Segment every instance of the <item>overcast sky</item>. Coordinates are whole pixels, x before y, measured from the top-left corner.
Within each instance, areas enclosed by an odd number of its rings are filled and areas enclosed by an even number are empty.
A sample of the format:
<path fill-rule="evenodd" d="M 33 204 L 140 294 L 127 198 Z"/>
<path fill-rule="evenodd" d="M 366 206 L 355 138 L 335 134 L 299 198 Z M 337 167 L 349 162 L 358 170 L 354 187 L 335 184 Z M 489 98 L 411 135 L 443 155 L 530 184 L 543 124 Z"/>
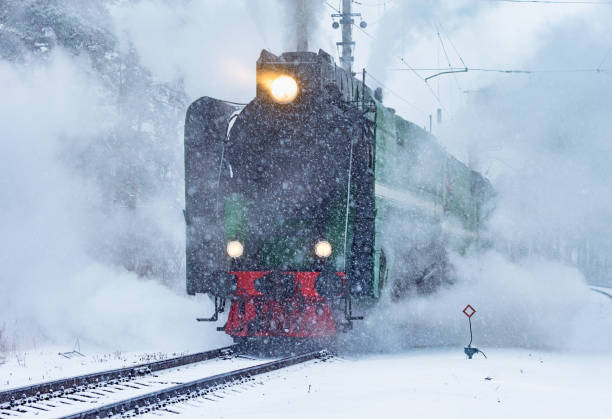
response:
<path fill-rule="evenodd" d="M 427 115 L 442 105 L 452 117 L 468 99 L 465 91 L 473 91 L 517 76 L 499 74 L 473 73 L 444 76 L 430 81 L 431 89 L 441 98 L 439 102 L 420 78 L 411 71 L 392 71 L 407 68 L 400 58 L 414 68 L 435 67 L 462 66 L 461 57 L 469 68 L 482 67 L 508 69 L 534 68 L 538 69 L 597 68 L 612 45 L 612 36 L 609 31 L 612 14 L 612 5 L 511 3 L 470 0 L 441 1 L 437 0 L 366 0 L 354 5 L 354 12 L 361 13 L 368 26 L 365 32 L 358 28 L 353 29 L 356 45 L 354 70 L 365 68 L 405 100 L 391 93 L 387 94 L 387 103 L 395 107 L 408 119 L 425 122 Z M 255 0 L 227 2 L 220 0 L 167 2 L 152 0 L 116 9 L 118 27 L 135 42 L 144 58 L 160 78 L 169 79 L 180 75 L 186 77 L 191 95 L 207 94 L 215 84 L 227 99 L 247 100 L 254 95 L 254 62 L 263 47 L 277 53 L 294 49 L 287 40 L 293 36 L 292 22 L 286 9 L 293 1 Z M 321 5 L 317 10 L 319 26 L 312 30 L 311 50 L 324 49 L 338 57 L 335 42 L 340 40 L 341 31 L 332 29 L 332 14 L 339 1 L 311 0 Z M 561 46 L 555 42 L 561 34 L 566 35 L 569 30 L 572 34 Z M 435 72 L 422 71 L 418 75 L 425 77 Z M 582 49 L 586 41 L 589 50 Z M 607 62 L 612 68 L 612 56 Z"/>
<path fill-rule="evenodd" d="M 386 86 L 385 105 L 396 108 L 400 115 L 422 126 L 427 125 L 428 117 L 442 107 L 443 123 L 432 127 L 442 145 L 463 161 L 487 175 L 500 194 L 501 202 L 493 226 L 506 234 L 540 238 L 554 236 L 587 237 L 602 243 L 612 221 L 612 191 L 608 181 L 612 164 L 612 150 L 608 126 L 612 72 L 548 72 L 533 74 L 513 74 L 473 71 L 434 78 L 427 84 L 422 80 L 436 71 L 409 71 L 405 63 L 414 68 L 461 67 L 509 70 L 559 70 L 612 68 L 612 31 L 612 4 L 545 4 L 470 0 L 364 0 L 353 6 L 369 24 L 365 32 L 355 27 L 355 71 L 368 70 L 367 83 L 375 88 L 379 82 Z M 255 61 L 263 47 L 275 53 L 296 49 L 291 43 L 294 32 L 291 10 L 295 1 L 255 0 L 229 2 L 218 0 L 173 2 L 152 0 L 126 3 L 113 11 L 117 31 L 135 44 L 144 62 L 161 81 L 182 77 L 191 98 L 205 95 L 237 101 L 249 101 L 255 94 Z M 324 49 L 339 57 L 335 42 L 340 40 L 341 31 L 332 29 L 332 15 L 339 2 L 314 0 L 311 50 Z M 609 242 L 601 250 L 612 261 Z"/>

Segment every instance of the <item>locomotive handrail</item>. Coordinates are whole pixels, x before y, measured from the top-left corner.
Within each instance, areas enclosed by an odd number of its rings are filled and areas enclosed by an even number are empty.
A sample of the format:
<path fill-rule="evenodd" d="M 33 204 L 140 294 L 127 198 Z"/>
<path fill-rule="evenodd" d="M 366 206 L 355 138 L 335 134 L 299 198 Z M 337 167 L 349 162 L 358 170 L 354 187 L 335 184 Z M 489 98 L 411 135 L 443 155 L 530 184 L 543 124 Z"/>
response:
<path fill-rule="evenodd" d="M 352 136 L 351 138 L 350 147 L 349 166 L 347 190 L 347 197 L 345 217 L 344 245 L 343 264 L 343 270 L 346 276 L 346 257 L 347 243 L 348 223 L 350 207 L 350 193 L 351 189 L 352 169 L 353 147 L 354 142 Z"/>

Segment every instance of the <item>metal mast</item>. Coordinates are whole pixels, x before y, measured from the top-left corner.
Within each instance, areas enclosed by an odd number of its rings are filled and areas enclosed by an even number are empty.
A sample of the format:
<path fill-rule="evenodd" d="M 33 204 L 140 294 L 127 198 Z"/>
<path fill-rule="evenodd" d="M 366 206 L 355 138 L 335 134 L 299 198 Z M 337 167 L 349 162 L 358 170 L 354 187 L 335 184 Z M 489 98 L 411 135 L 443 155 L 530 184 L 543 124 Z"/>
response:
<path fill-rule="evenodd" d="M 340 59 L 342 67 L 352 76 L 352 66 L 354 61 L 353 52 L 355 44 L 352 38 L 352 26 L 354 23 L 354 17 L 360 17 L 360 27 L 365 29 L 367 25 L 366 21 L 361 20 L 361 13 L 352 13 L 352 4 L 353 0 L 342 0 L 342 10 L 338 13 L 332 14 L 332 18 L 339 18 L 339 22 L 334 21 L 332 26 L 336 29 L 342 26 L 342 42 L 336 42 L 337 46 L 342 46 L 342 53 Z"/>
<path fill-rule="evenodd" d="M 342 26 L 342 42 L 337 43 L 337 45 L 342 45 L 342 55 L 340 59 L 343 68 L 347 71 L 349 75 L 352 74 L 352 65 L 354 60 L 353 53 L 353 47 L 355 43 L 352 40 L 352 24 L 354 23 L 353 16 L 351 12 L 352 0 L 342 0 L 342 10 L 340 22 Z"/>

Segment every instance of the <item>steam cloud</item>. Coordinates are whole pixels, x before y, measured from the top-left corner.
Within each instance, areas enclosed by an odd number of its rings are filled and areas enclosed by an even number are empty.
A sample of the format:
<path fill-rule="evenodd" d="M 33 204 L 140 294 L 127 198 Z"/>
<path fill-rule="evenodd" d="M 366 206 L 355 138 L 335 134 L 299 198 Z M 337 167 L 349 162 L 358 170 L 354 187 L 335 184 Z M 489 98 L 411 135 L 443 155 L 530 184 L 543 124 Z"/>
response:
<path fill-rule="evenodd" d="M 0 80 L 3 87 L 0 102 L 0 215 L 0 259 L 2 266 L 0 273 L 0 346 L 11 348 L 28 347 L 52 343 L 68 347 L 78 337 L 85 348 L 97 347 L 108 350 L 149 349 L 176 350 L 213 345 L 224 337 L 211 333 L 205 341 L 201 327 L 193 319 L 211 310 L 210 300 L 184 297 L 184 256 L 181 190 L 182 181 L 179 121 L 184 117 L 183 108 L 174 116 L 163 106 L 181 104 L 180 94 L 175 98 L 162 95 L 164 90 L 147 90 L 146 72 L 130 80 L 136 65 L 123 62 L 119 72 L 112 65 L 118 54 L 112 50 L 112 39 L 92 23 L 104 24 L 105 7 L 95 4 L 90 8 L 77 3 L 72 12 L 53 16 L 59 23 L 78 26 L 85 21 L 90 23 L 80 28 L 96 42 L 91 54 L 74 52 L 78 45 L 59 45 L 52 27 L 32 31 L 37 43 L 32 46 L 11 35 L 30 32 L 38 19 L 48 19 L 41 11 L 53 14 L 66 8 L 37 8 L 34 2 L 15 2 L 3 9 L 2 17 L 25 16 L 32 20 L 3 21 L 0 46 Z M 115 76 L 121 79 L 120 90 L 114 87 Z M 156 118 L 150 119 L 146 114 L 152 107 Z M 21 31 L 9 31 L 12 24 L 20 27 Z"/>
<path fill-rule="evenodd" d="M 476 74 L 438 79 L 430 83 L 448 109 L 458 106 L 449 123 L 436 128 L 439 141 L 454 154 L 491 179 L 498 194 L 497 209 L 488 228 L 495 249 L 484 255 L 452 256 L 459 282 L 432 295 L 399 304 L 389 302 L 380 306 L 364 327 L 361 337 L 374 347 L 395 348 L 417 345 L 465 345 L 468 341 L 467 322 L 460 310 L 470 302 L 479 310 L 474 320 L 477 344 L 495 346 L 517 346 L 581 350 L 589 342 L 588 349 L 607 352 L 612 346 L 612 340 L 602 330 L 609 330 L 612 310 L 609 300 L 589 291 L 588 282 L 612 286 L 612 248 L 608 239 L 612 222 L 609 176 L 612 161 L 607 120 L 612 101 L 605 92 L 612 88 L 612 79 L 605 73 L 570 73 L 538 73 L 530 76 L 505 76 Z M 524 68 L 547 69 L 598 66 L 609 46 L 603 27 L 592 23 L 610 20 L 610 11 L 590 8 L 541 8 L 527 21 L 521 22 L 522 36 L 507 37 L 501 28 L 526 13 L 524 9 L 484 6 L 464 7 L 470 2 L 463 2 L 449 15 L 444 8 L 403 10 L 401 4 L 387 18 L 379 34 L 378 53 L 394 55 L 400 47 L 400 42 L 392 36 L 402 32 L 398 22 L 416 14 L 415 27 L 433 36 L 434 42 L 413 30 L 404 36 L 403 55 L 413 64 L 440 45 L 430 21 L 442 20 L 467 63 L 477 67 L 482 61 L 501 68 Z M 415 97 L 438 106 L 420 80 L 413 76 Z M 388 72 L 390 85 L 409 78 Z M 386 62 L 374 49 L 371 59 L 374 66 Z M 475 39 L 493 27 L 497 28 L 484 43 Z M 504 47 L 505 54 L 494 54 L 493 44 Z M 455 94 L 459 86 L 466 91 L 458 101 Z M 453 53 L 449 41 L 445 39 L 449 54 Z"/>
<path fill-rule="evenodd" d="M 591 292 L 586 285 L 581 272 L 557 262 L 544 261 L 538 258 L 523 259 L 520 263 L 512 262 L 497 252 L 491 251 L 484 255 L 474 255 L 466 257 L 453 256 L 451 260 L 459 278 L 458 283 L 442 289 L 430 296 L 415 297 L 401 303 L 386 300 L 368 316 L 364 325 L 357 324 L 357 335 L 347 338 L 346 347 L 361 350 L 400 350 L 411 347 L 430 346 L 460 346 L 469 343 L 469 332 L 467 320 L 461 311 L 468 303 L 478 310 L 472 320 L 474 331 L 474 345 L 486 348 L 503 347 L 515 347 L 583 351 L 607 352 L 612 345 L 612 336 L 604 332 L 612 327 L 612 305 L 606 297 Z"/>
<path fill-rule="evenodd" d="M 30 62 L 26 65 L 0 63 L 0 77 L 3 81 L 5 100 L 0 101 L 0 151 L 3 176 L 0 191 L 0 229 L 3 233 L 0 280 L 0 316 L 9 347 L 25 347 L 50 342 L 65 346 L 77 338 L 89 347 L 93 345 L 106 349 L 150 349 L 159 347 L 172 350 L 203 345 L 201 328 L 192 320 L 211 305 L 205 301 L 186 300 L 157 281 L 145 280 L 119 266 L 100 260 L 100 255 L 90 253 L 93 245 L 96 250 L 100 244 L 95 238 L 108 229 L 114 230 L 117 218 L 108 215 L 101 188 L 86 178 L 79 177 L 65 161 L 74 158 L 75 145 L 100 136 L 115 115 L 98 102 L 99 91 L 103 89 L 98 80 L 89 74 L 87 61 L 75 59 L 58 50 L 43 63 Z M 96 164 L 97 155 L 88 155 L 88 164 Z M 211 342 L 222 337 L 210 336 Z"/>
<path fill-rule="evenodd" d="M 309 50 L 309 43 L 312 44 L 313 36 L 317 29 L 321 20 L 321 14 L 324 9 L 324 1 L 320 0 L 294 0 L 284 1 L 282 0 L 278 2 L 284 9 L 286 18 L 285 27 L 286 50 L 291 51 L 305 51 Z"/>
<path fill-rule="evenodd" d="M 181 145 L 180 124 L 184 109 L 165 124 L 163 148 L 147 147 L 141 142 L 118 153 L 109 152 L 101 140 L 119 116 L 104 77 L 97 77 L 87 54 L 76 56 L 60 48 L 43 57 L 30 56 L 20 64 L 0 59 L 0 167 L 0 230 L 4 236 L 0 248 L 0 330 L 23 346 L 33 346 L 35 339 L 69 344 L 77 337 L 96 345 L 118 348 L 213 345 L 223 338 L 210 328 L 205 333 L 192 319 L 210 310 L 210 301 L 187 298 L 182 295 Z M 469 301 L 479 310 L 474 320 L 477 344 L 575 348 L 584 340 L 601 350 L 612 346 L 602 331 L 610 329 L 609 302 L 589 292 L 582 273 L 572 267 L 536 258 L 540 245 L 557 242 L 548 258 L 563 258 L 571 265 L 580 265 L 590 282 L 597 271 L 601 282 L 610 281 L 611 192 L 608 180 L 612 153 L 607 130 L 611 78 L 603 74 L 593 77 L 562 76 L 503 81 L 489 77 L 461 80 L 467 90 L 479 90 L 438 136 L 445 146 L 491 178 L 500 194 L 499 208 L 491 228 L 503 253 L 452 259 L 460 280 L 454 287 L 402 304 L 383 303 L 361 328 L 364 340 L 379 348 L 396 348 L 413 345 L 465 345 L 467 332 L 461 309 Z M 111 2 L 112 31 L 118 35 L 124 52 L 133 50 L 157 83 L 179 83 L 186 93 L 185 103 L 202 95 L 245 101 L 254 96 L 253 66 L 261 48 L 296 50 L 295 18 L 307 26 L 311 45 L 327 45 L 327 33 L 318 32 L 317 23 L 323 2 L 309 0 L 300 14 L 299 1 L 250 0 L 235 6 L 217 0 L 172 2 L 154 1 Z M 516 33 L 517 10 L 456 1 L 418 7 L 397 2 L 404 12 L 392 9 L 381 25 L 380 44 L 374 45 L 370 61 L 380 74 L 390 65 L 389 52 L 400 51 L 399 39 L 406 21 L 413 22 L 404 39 L 407 56 L 423 57 L 430 47 L 423 41 L 430 17 L 457 17 L 444 22 L 469 65 L 482 63 L 481 48 L 487 57 L 508 56 L 512 64 L 542 67 L 574 62 L 598 64 L 607 48 L 609 12 L 597 8 L 599 16 L 557 8 L 538 20 L 532 12 L 519 37 Z M 156 274 L 139 275 L 116 262 L 116 254 L 152 249 L 146 259 L 156 261 L 168 254 L 149 246 L 163 236 L 177 252 L 161 263 L 178 263 L 166 272 L 164 286 Z M 132 208 L 116 206 L 113 184 L 108 173 L 121 173 L 127 180 L 144 179 L 155 187 L 162 178 L 165 185 Z M 410 100 L 425 104 L 432 99 L 419 80 Z M 140 163 L 140 174 L 112 169 L 132 167 L 117 156 Z M 396 75 L 387 81 L 401 92 L 407 84 Z M 524 243 L 510 257 L 503 247 L 512 242 Z M 124 112 L 146 110 L 142 103 L 130 102 Z M 499 30 L 505 20 L 514 30 Z M 0 48 L 9 43 L 3 31 Z M 117 144 L 131 144 L 129 135 Z M 145 91 L 132 97 L 153 95 Z M 74 12 L 84 8 L 77 1 Z"/>

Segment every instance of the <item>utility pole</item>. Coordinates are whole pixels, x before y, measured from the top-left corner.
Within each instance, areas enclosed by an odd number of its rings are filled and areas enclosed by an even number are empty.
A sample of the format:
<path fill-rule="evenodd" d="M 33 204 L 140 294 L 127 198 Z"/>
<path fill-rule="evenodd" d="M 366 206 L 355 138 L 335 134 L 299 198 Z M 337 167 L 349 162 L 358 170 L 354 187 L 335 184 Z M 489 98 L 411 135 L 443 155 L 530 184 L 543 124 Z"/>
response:
<path fill-rule="evenodd" d="M 337 46 L 342 46 L 342 53 L 340 60 L 343 69 L 348 72 L 348 74 L 352 76 L 352 66 L 354 61 L 353 52 L 355 44 L 352 38 L 352 26 L 354 23 L 354 17 L 360 17 L 360 26 L 363 30 L 367 27 L 367 23 L 361 19 L 361 13 L 352 13 L 352 4 L 353 0 L 342 0 L 342 9 L 339 13 L 331 14 L 332 18 L 339 18 L 339 22 L 334 21 L 332 27 L 336 29 L 342 26 L 342 42 L 336 42 Z"/>
<path fill-rule="evenodd" d="M 344 68 L 350 76 L 352 73 L 352 65 L 354 60 L 353 53 L 353 47 L 355 44 L 352 39 L 352 24 L 354 23 L 353 16 L 351 12 L 352 0 L 342 0 L 342 10 L 340 22 L 342 26 L 342 42 L 337 44 L 342 46 L 342 55 L 340 60 L 343 68 Z"/>
<path fill-rule="evenodd" d="M 352 65 L 354 60 L 353 53 L 353 48 L 355 43 L 352 39 L 352 26 L 354 22 L 353 16 L 361 16 L 359 13 L 355 14 L 351 12 L 352 4 L 352 0 L 342 0 L 342 10 L 338 13 L 332 14 L 332 18 L 340 18 L 339 23 L 335 21 L 332 26 L 336 29 L 341 25 L 342 27 L 342 42 L 336 42 L 337 46 L 342 46 L 342 53 L 340 60 L 343 69 L 348 72 L 348 74 L 352 76 Z"/>

